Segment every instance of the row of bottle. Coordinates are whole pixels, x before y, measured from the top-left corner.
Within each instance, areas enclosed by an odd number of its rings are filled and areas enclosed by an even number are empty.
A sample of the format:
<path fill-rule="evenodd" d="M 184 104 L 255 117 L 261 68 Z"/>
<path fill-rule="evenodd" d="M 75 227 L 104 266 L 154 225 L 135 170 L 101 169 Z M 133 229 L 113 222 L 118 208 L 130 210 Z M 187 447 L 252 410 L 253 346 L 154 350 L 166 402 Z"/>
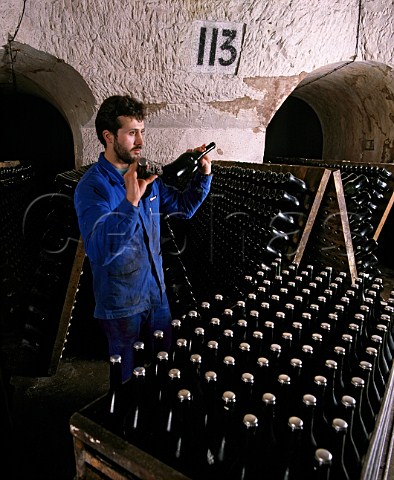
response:
<path fill-rule="evenodd" d="M 36 265 L 31 277 L 30 287 L 25 297 L 23 309 L 21 313 L 23 317 L 23 328 L 21 342 L 22 349 L 31 359 L 30 368 L 38 372 L 47 372 L 49 362 L 53 353 L 54 343 L 58 330 L 70 275 L 80 234 L 73 204 L 73 191 L 75 186 L 67 175 L 64 179 L 57 180 L 55 184 L 57 191 L 47 194 L 40 199 L 40 209 L 42 217 L 41 226 L 41 234 L 39 240 L 39 248 Z"/>
<path fill-rule="evenodd" d="M 190 311 L 172 322 L 172 346 L 169 352 L 160 351 L 161 334 L 156 331 L 154 360 L 149 368 L 137 367 L 122 399 L 123 405 L 116 430 L 128 440 L 193 478 L 256 478 L 269 467 L 271 478 L 302 478 L 313 478 L 317 471 L 325 470 L 326 478 L 358 478 L 384 393 L 394 350 L 392 321 L 394 310 L 390 302 L 381 302 L 382 281 L 362 275 L 351 288 L 346 288 L 346 275 L 342 272 L 336 276 L 330 268 L 316 272 L 311 264 L 297 271 L 295 264 L 288 270 L 281 270 L 279 260 L 245 280 L 238 288 L 238 297 L 226 298 L 216 295 L 201 303 L 196 311 Z M 319 284 L 323 294 L 315 298 L 299 277 L 311 284 Z M 133 346 L 137 363 L 146 364 L 146 359 L 137 360 L 143 350 L 140 342 Z M 319 463 L 314 457 L 322 449 L 326 460 Z M 300 288 L 289 291 L 286 287 L 295 282 L 301 282 Z M 300 308 L 296 308 L 296 297 L 304 297 Z M 113 399 L 116 388 L 112 388 L 109 398 Z"/>
<path fill-rule="evenodd" d="M 1 331 L 6 330 L 8 334 L 19 329 L 17 310 L 27 291 L 31 272 L 34 267 L 34 245 L 28 231 L 24 227 L 25 212 L 34 198 L 33 180 L 35 175 L 31 164 L 21 164 L 0 167 L 0 207 L 2 214 L 2 220 L 0 224 L 0 236 L 2 243 L 0 254 L 1 285 L 0 294 L 0 305 Z"/>
<path fill-rule="evenodd" d="M 31 164 L 29 163 L 20 163 L 16 165 L 0 167 L 0 188 L 6 187 L 10 187 L 21 184 L 34 178 L 35 173 Z"/>
<path fill-rule="evenodd" d="M 357 270 L 374 272 L 379 276 L 378 255 L 379 246 L 374 237 L 375 231 L 387 205 L 389 199 L 388 195 L 392 188 L 392 174 L 390 170 L 381 166 L 356 164 L 345 162 L 329 162 L 306 159 L 282 158 L 266 158 L 265 162 L 272 163 L 306 165 L 322 167 L 336 170 L 340 169 L 344 192 Z M 344 265 L 346 261 L 346 253 L 343 243 L 343 234 L 341 224 L 337 221 L 332 222 L 336 226 L 330 227 L 330 220 L 338 219 L 338 203 L 334 202 L 336 211 L 332 211 L 323 219 L 323 223 L 319 227 L 319 245 L 308 246 L 308 250 L 312 250 L 311 255 L 313 259 L 322 256 L 325 261 L 336 259 L 336 263 L 331 263 L 336 267 L 340 268 L 340 264 Z M 329 206 L 329 200 L 324 203 L 325 211 Z M 337 229 L 339 238 L 332 235 Z"/>
<path fill-rule="evenodd" d="M 367 175 L 362 172 L 346 171 L 341 171 L 341 175 L 350 227 L 357 268 L 362 268 L 366 271 L 378 271 L 378 259 L 375 254 L 378 247 L 378 242 L 373 238 L 377 225 L 376 223 L 383 213 L 380 207 L 385 201 L 385 194 L 389 189 L 388 181 L 391 176 L 390 172 L 385 169 L 380 169 L 375 171 L 375 175 Z"/>
<path fill-rule="evenodd" d="M 198 290 L 205 282 L 205 277 L 210 276 L 209 281 L 219 287 L 225 277 L 228 284 L 236 283 L 240 275 L 262 262 L 270 262 L 279 255 L 294 255 L 307 217 L 310 193 L 304 181 L 289 172 L 262 171 L 234 166 L 213 165 L 213 177 L 210 194 L 187 225 L 176 228 L 176 243 L 185 247 L 182 251 L 182 256 L 194 286 Z M 198 258 L 192 253 L 196 251 L 201 252 Z M 177 221 L 171 218 L 172 223 Z"/>

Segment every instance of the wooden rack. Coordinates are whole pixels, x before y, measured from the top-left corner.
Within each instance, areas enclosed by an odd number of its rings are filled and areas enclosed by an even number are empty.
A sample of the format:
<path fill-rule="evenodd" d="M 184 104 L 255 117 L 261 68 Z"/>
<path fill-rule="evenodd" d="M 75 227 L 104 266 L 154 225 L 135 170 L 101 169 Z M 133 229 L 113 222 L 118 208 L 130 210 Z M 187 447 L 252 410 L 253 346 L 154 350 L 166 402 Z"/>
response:
<path fill-rule="evenodd" d="M 357 276 L 356 265 L 347 213 L 343 187 L 339 170 L 333 170 L 319 167 L 309 166 L 266 164 L 249 164 L 237 162 L 225 162 L 221 161 L 216 164 L 223 166 L 231 166 L 235 165 L 258 170 L 269 170 L 277 172 L 289 172 L 298 178 L 305 181 L 309 191 L 308 198 L 304 206 L 307 213 L 307 219 L 298 225 L 300 232 L 298 244 L 295 252 L 290 252 L 287 259 L 298 264 L 311 262 L 331 266 L 337 270 L 342 270 L 349 274 L 352 282 Z"/>

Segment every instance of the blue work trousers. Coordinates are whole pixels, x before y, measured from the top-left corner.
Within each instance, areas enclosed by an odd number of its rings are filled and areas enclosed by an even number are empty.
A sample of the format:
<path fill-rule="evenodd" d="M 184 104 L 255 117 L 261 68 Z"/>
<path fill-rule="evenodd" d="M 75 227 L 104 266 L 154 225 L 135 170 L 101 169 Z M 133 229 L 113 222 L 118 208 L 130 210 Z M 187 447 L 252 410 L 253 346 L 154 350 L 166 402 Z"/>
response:
<path fill-rule="evenodd" d="M 151 363 L 152 361 L 154 338 L 153 334 L 155 330 L 162 330 L 164 334 L 164 338 L 162 349 L 168 352 L 171 345 L 171 323 L 172 317 L 166 296 L 164 296 L 163 301 L 160 305 L 156 305 L 140 313 L 127 317 L 116 319 L 98 319 L 100 326 L 107 338 L 109 355 L 117 354 L 121 355 L 122 372 L 122 380 L 125 381 L 131 377 L 134 368 L 142 365 L 135 365 L 134 350 L 133 346 L 135 342 L 140 341 L 144 342 L 144 349 L 146 362 Z"/>

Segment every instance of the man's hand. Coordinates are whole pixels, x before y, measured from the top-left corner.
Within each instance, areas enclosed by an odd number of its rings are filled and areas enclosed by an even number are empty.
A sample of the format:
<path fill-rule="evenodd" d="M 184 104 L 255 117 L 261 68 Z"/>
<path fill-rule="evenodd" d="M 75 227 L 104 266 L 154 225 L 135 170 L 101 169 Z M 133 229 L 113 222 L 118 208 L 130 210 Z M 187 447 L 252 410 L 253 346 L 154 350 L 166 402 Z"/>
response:
<path fill-rule="evenodd" d="M 199 165 L 198 169 L 202 174 L 207 175 L 211 174 L 211 161 L 208 156 L 209 155 L 205 155 L 200 161 L 200 165 Z M 195 148 L 194 151 L 204 152 L 205 150 L 206 145 L 204 144 L 199 147 Z"/>
<path fill-rule="evenodd" d="M 126 190 L 126 197 L 128 201 L 132 204 L 137 207 L 141 198 L 144 194 L 148 185 L 152 183 L 159 175 L 152 175 L 145 179 L 137 178 L 137 174 L 138 162 L 134 161 L 129 167 L 128 171 L 124 174 L 124 178 Z"/>

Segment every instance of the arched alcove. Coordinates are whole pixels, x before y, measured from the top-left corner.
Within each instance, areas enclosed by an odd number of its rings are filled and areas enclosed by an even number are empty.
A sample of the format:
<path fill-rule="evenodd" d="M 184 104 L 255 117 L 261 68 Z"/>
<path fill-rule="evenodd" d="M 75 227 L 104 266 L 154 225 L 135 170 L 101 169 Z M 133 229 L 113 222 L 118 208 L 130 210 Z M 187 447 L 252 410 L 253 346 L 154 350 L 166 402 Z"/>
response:
<path fill-rule="evenodd" d="M 266 160 L 272 157 L 309 158 L 318 159 L 322 159 L 322 131 L 319 119 L 314 110 L 304 101 L 294 96 L 290 95 L 284 102 L 274 116 L 267 128 L 266 136 L 265 155 Z"/>
<path fill-rule="evenodd" d="M 83 162 L 83 146 L 81 128 L 89 122 L 95 110 L 95 99 L 89 87 L 79 72 L 62 60 L 44 52 L 36 50 L 28 45 L 14 42 L 0 55 L 0 99 L 14 95 L 24 95 L 37 97 L 50 104 L 61 115 L 71 131 L 73 145 L 75 166 L 80 166 Z"/>
<path fill-rule="evenodd" d="M 43 258 L 48 256 L 42 242 L 46 227 L 47 215 L 53 207 L 51 200 L 58 188 L 54 181 L 57 174 L 74 169 L 83 163 L 83 146 L 81 129 L 92 117 L 95 103 L 93 95 L 83 78 L 76 70 L 59 59 L 14 41 L 0 56 L 0 125 L 3 137 L 3 145 L 0 155 L 0 162 L 17 161 L 12 163 L 2 163 L 0 191 L 0 234 L 2 241 L 0 252 L 0 342 L 4 341 L 2 332 L 7 331 L 7 343 L 3 348 L 7 350 L 11 368 L 16 368 L 22 356 L 19 346 L 26 344 L 27 329 L 24 328 L 32 295 L 38 284 L 45 291 L 43 284 L 49 275 L 45 268 L 49 263 L 43 263 Z M 65 216 L 61 215 L 61 222 L 66 222 Z M 33 349 L 34 343 L 29 343 L 29 349 Z"/>
<path fill-rule="evenodd" d="M 307 105 L 313 110 L 321 126 L 322 136 L 322 154 L 320 158 L 328 160 L 346 160 L 356 162 L 383 163 L 394 163 L 394 125 L 393 121 L 394 101 L 394 74 L 392 68 L 386 65 L 374 62 L 348 62 L 324 66 L 310 73 L 302 80 L 275 114 L 267 128 L 266 144 L 268 148 L 266 155 L 271 154 L 271 147 L 275 139 L 271 138 L 271 133 L 275 133 L 275 138 L 281 138 L 284 144 L 297 132 L 305 133 L 299 123 L 302 119 L 301 114 Z M 298 145 L 296 157 L 313 158 L 309 155 L 311 142 L 314 143 L 314 139 L 303 135 L 304 149 Z M 289 109 L 294 106 L 294 111 Z"/>
<path fill-rule="evenodd" d="M 275 163 L 280 163 L 280 158 L 291 157 L 293 163 L 297 163 L 297 159 L 316 159 L 345 161 L 357 163 L 385 164 L 394 162 L 394 76 L 393 69 L 386 65 L 374 62 L 347 62 L 323 67 L 307 75 L 297 86 L 276 112 L 267 128 L 266 139 L 265 162 L 276 156 Z M 392 210 L 378 239 L 379 248 L 378 252 L 379 260 L 392 269 L 393 263 L 389 254 L 391 242 L 391 228 L 393 216 Z M 317 155 L 314 151 L 317 126 L 321 126 L 321 155 Z"/>
<path fill-rule="evenodd" d="M 30 164 L 34 172 L 35 181 L 41 192 L 45 193 L 53 187 L 53 182 L 57 173 L 75 168 L 75 162 L 73 138 L 71 130 L 65 119 L 54 106 L 41 97 L 17 91 L 10 93 L 0 93 L 0 127 L 6 140 L 0 153 L 0 161 L 4 162 L 12 160 Z"/>

